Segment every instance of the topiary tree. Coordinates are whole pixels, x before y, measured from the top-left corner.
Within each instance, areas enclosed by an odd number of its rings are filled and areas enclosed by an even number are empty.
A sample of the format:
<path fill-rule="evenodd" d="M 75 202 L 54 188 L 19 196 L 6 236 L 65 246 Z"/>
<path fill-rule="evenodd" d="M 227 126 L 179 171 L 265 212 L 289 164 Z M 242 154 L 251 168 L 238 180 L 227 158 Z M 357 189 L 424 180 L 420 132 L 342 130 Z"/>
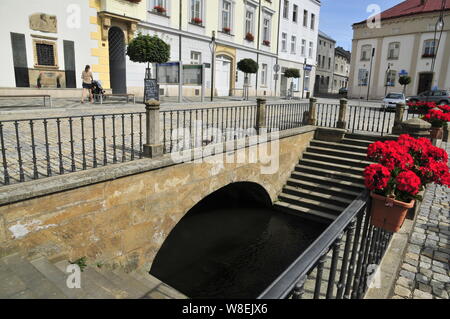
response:
<path fill-rule="evenodd" d="M 237 64 L 237 69 L 245 73 L 245 84 L 249 83 L 248 82 L 248 74 L 252 74 L 257 73 L 257 72 L 259 68 L 258 63 L 252 59 L 248 58 L 249 59 L 244 59 L 240 60 Z M 248 100 L 248 90 L 246 86 L 244 86 L 244 94 Z"/>
<path fill-rule="evenodd" d="M 300 73 L 299 69 L 291 68 L 287 68 L 284 73 L 284 77 L 289 78 L 298 78 L 300 77 Z M 294 86 L 293 80 L 290 85 L 290 95 L 288 96 L 292 96 L 293 94 L 293 84 Z"/>
<path fill-rule="evenodd" d="M 300 73 L 299 69 L 291 68 L 289 68 L 285 70 L 284 75 L 287 78 L 298 78 L 300 77 Z"/>
<path fill-rule="evenodd" d="M 400 84 L 404 87 L 403 90 L 403 94 L 405 94 L 406 88 L 406 86 L 410 84 L 412 81 L 411 77 L 409 76 L 403 75 L 405 76 L 400 76 L 399 79 L 399 84 Z"/>
<path fill-rule="evenodd" d="M 167 62 L 170 58 L 170 46 L 157 36 L 144 35 L 139 32 L 138 36 L 133 39 L 129 42 L 127 50 L 127 54 L 131 61 L 141 63 L 147 63 L 147 69 L 149 69 L 150 63 L 163 63 Z"/>

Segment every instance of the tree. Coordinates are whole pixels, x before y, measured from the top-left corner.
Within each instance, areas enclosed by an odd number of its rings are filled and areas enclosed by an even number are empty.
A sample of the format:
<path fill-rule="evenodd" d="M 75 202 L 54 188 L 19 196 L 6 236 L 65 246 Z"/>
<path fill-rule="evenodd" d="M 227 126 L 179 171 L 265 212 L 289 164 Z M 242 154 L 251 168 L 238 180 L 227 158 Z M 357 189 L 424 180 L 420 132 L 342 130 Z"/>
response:
<path fill-rule="evenodd" d="M 400 84 L 404 87 L 403 92 L 403 94 L 405 94 L 406 88 L 406 86 L 410 84 L 412 80 L 410 76 L 406 76 L 406 75 L 404 76 L 400 76 L 399 79 L 399 84 Z"/>
<path fill-rule="evenodd" d="M 284 77 L 289 78 L 298 78 L 300 77 L 300 73 L 299 69 L 291 68 L 287 68 L 284 73 Z"/>
<path fill-rule="evenodd" d="M 257 72 L 259 67 L 257 62 L 252 59 L 241 59 L 237 64 L 237 69 L 245 73 L 245 84 L 248 84 L 248 74 L 258 73 Z M 248 101 L 248 87 L 244 85 L 244 95 Z"/>
<path fill-rule="evenodd" d="M 127 54 L 131 61 L 141 63 L 147 63 L 148 70 L 150 63 L 163 63 L 167 62 L 170 58 L 170 46 L 161 39 L 156 36 L 144 35 L 139 32 L 138 36 L 131 40 L 128 46 L 127 50 Z"/>
<path fill-rule="evenodd" d="M 298 78 L 300 77 L 300 73 L 299 69 L 291 68 L 287 68 L 284 73 L 284 77 L 289 78 Z M 292 97 L 293 95 L 293 88 L 294 82 L 292 81 L 290 85 L 290 90 L 289 97 Z"/>

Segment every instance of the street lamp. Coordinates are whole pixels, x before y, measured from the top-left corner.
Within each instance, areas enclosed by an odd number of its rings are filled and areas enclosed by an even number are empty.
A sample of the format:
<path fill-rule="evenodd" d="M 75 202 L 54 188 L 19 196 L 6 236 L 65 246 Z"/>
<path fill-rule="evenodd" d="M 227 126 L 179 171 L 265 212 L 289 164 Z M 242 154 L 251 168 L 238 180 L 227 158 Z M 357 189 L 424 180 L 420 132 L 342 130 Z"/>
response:
<path fill-rule="evenodd" d="M 212 36 L 210 44 L 211 52 L 212 56 L 211 63 L 211 102 L 213 101 L 214 95 L 214 81 L 215 63 L 215 56 L 216 44 L 215 31 L 212 31 Z"/>

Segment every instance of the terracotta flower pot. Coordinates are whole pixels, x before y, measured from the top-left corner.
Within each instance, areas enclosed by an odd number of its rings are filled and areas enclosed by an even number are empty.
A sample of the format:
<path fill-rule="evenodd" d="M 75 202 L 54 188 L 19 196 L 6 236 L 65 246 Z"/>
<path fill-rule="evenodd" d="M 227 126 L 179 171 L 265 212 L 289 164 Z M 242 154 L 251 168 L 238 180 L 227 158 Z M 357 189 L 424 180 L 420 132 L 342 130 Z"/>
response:
<path fill-rule="evenodd" d="M 430 131 L 431 137 L 433 139 L 442 139 L 443 137 L 443 128 L 441 127 L 432 127 Z"/>
<path fill-rule="evenodd" d="M 416 200 L 413 200 L 409 203 L 399 201 L 383 196 L 371 192 L 372 201 L 371 214 L 371 223 L 372 225 L 383 229 L 389 232 L 398 232 L 403 224 L 407 214 L 408 210 L 414 206 Z"/>

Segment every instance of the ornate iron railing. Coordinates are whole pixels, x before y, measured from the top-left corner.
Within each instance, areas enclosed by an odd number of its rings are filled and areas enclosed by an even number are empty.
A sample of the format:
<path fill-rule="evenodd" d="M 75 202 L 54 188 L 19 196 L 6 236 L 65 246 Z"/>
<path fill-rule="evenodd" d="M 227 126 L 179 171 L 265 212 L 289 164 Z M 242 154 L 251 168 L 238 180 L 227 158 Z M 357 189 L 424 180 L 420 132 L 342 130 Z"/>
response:
<path fill-rule="evenodd" d="M 381 260 L 389 244 L 392 234 L 370 225 L 370 198 L 366 190 L 344 210 L 344 211 L 266 290 L 257 298 L 262 299 L 283 299 L 287 298 L 298 299 L 318 299 L 322 298 L 333 299 L 359 299 L 363 297 L 371 281 L 373 274 Z"/>

